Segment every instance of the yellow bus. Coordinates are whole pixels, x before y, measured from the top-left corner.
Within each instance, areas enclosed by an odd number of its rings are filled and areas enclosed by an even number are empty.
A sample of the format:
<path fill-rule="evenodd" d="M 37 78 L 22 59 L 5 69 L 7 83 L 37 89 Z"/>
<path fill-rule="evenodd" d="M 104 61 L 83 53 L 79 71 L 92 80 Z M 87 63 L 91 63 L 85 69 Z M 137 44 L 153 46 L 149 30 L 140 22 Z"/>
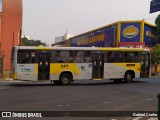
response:
<path fill-rule="evenodd" d="M 70 84 L 73 80 L 102 80 L 107 79 L 114 80 L 115 82 L 119 81 L 123 81 L 129 83 L 135 78 L 146 78 L 151 75 L 150 62 L 150 53 L 148 49 L 144 48 L 115 48 L 83 47 L 35 47 L 21 46 L 17 46 L 12 48 L 11 67 L 11 74 L 14 80 L 19 80 L 40 81 L 45 80 L 49 80 L 57 84 L 61 84 L 66 85 Z"/>

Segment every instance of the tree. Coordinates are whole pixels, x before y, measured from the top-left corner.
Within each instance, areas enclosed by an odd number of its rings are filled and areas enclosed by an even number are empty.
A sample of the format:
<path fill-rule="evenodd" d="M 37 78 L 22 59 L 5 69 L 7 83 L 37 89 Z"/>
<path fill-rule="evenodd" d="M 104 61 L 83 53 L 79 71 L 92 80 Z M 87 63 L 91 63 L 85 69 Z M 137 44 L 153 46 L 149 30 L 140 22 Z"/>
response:
<path fill-rule="evenodd" d="M 41 40 L 28 40 L 28 38 L 24 37 L 22 39 L 22 46 L 37 46 L 41 45 L 46 46 L 46 43 L 41 42 Z"/>
<path fill-rule="evenodd" d="M 24 46 L 31 46 L 31 42 L 25 37 L 21 39 L 23 40 L 22 41 L 21 45 Z"/>
<path fill-rule="evenodd" d="M 155 22 L 156 28 L 157 28 L 155 32 L 156 39 L 157 43 L 160 43 L 160 14 L 159 14 L 156 19 Z"/>
<path fill-rule="evenodd" d="M 156 44 L 153 48 L 152 52 L 151 50 L 151 54 L 152 58 L 151 56 L 151 62 L 154 63 L 159 63 L 160 61 L 160 44 Z"/>
<path fill-rule="evenodd" d="M 151 60 L 152 63 L 159 63 L 160 61 L 160 43 L 159 45 L 160 41 L 160 14 L 159 14 L 156 19 L 155 22 L 156 28 L 155 35 L 156 37 L 154 42 L 155 44 L 155 46 L 154 46 L 152 51 L 151 52 L 152 59 Z"/>
<path fill-rule="evenodd" d="M 155 22 L 156 27 L 160 30 L 160 14 L 159 14 L 156 19 Z"/>

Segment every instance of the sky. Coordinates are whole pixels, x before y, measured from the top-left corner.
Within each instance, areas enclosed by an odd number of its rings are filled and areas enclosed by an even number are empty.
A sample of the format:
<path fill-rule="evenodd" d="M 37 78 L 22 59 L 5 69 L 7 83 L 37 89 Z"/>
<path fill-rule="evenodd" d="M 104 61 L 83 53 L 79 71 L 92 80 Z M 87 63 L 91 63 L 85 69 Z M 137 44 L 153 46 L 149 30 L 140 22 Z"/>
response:
<path fill-rule="evenodd" d="M 23 25 L 22 31 L 23 35 L 28 35 L 32 39 L 36 40 L 40 40 L 43 42 L 47 42 L 45 43 L 50 44 L 54 43 L 54 41 L 55 37 L 62 36 L 67 32 L 67 33 L 76 35 L 98 28 L 118 21 L 135 20 L 141 20 L 143 19 L 150 23 L 154 24 L 154 22 L 158 14 L 160 14 L 160 11 L 155 13 L 150 14 L 149 12 L 150 8 L 150 1 L 152 0 L 23 0 L 23 22 L 22 27 Z"/>

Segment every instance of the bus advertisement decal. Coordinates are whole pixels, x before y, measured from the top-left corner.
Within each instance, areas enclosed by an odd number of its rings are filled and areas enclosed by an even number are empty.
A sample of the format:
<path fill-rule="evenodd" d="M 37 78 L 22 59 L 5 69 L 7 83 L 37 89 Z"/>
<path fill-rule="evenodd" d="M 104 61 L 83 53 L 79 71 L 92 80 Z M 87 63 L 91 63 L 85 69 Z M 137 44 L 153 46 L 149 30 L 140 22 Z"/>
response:
<path fill-rule="evenodd" d="M 85 72 L 86 71 L 86 67 L 85 66 L 81 66 L 79 67 L 80 71 Z"/>

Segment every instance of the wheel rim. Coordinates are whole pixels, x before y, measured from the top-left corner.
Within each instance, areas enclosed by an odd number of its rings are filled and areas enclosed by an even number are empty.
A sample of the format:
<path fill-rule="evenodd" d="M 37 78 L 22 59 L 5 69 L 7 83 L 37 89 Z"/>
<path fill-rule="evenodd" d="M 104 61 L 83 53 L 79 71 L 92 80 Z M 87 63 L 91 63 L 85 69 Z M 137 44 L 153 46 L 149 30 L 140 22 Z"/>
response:
<path fill-rule="evenodd" d="M 130 74 L 128 74 L 126 78 L 128 79 L 126 80 L 130 80 L 128 81 L 132 80 L 132 75 Z"/>
<path fill-rule="evenodd" d="M 62 79 L 63 83 L 69 83 L 69 78 L 67 77 L 63 77 Z"/>

